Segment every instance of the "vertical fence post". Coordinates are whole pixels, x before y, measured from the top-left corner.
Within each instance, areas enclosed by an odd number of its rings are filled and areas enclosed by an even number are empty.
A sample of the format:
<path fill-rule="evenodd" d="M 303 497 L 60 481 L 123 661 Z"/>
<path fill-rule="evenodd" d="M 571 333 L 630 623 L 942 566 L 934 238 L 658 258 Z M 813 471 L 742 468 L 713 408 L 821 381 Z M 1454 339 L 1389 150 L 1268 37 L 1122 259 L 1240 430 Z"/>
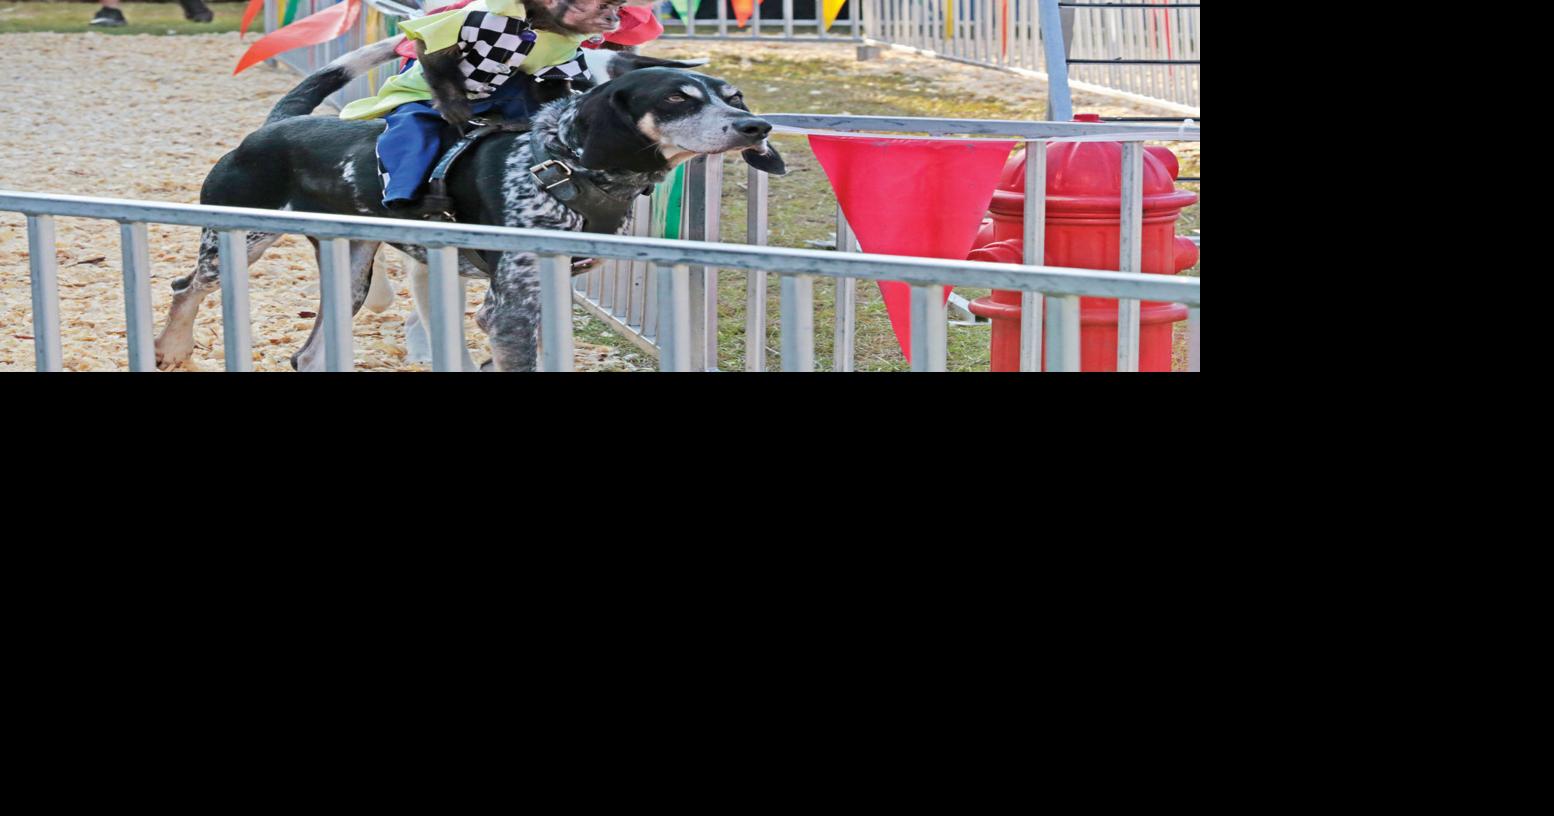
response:
<path fill-rule="evenodd" d="M 727 10 L 726 5 L 729 0 L 714 0 L 717 4 L 717 14 L 718 32 L 720 36 L 727 36 L 728 32 L 727 27 Z"/>
<path fill-rule="evenodd" d="M 1142 167 L 1143 143 L 1139 141 L 1124 141 L 1122 145 L 1121 190 L 1121 221 L 1119 271 L 1141 275 L 1142 244 Z M 1118 315 L 1117 353 L 1116 367 L 1118 372 L 1136 372 L 1139 368 L 1139 356 L 1141 305 L 1138 299 L 1122 298 L 1117 301 Z"/>
<path fill-rule="evenodd" d="M 931 284 L 925 286 L 913 285 L 911 289 L 911 343 L 912 353 L 911 370 L 915 372 L 942 372 L 946 370 L 947 347 L 947 317 L 942 284 Z"/>
<path fill-rule="evenodd" d="M 247 232 L 243 230 L 224 230 L 218 234 L 220 283 L 222 292 L 222 315 L 225 367 L 228 372 L 248 372 L 253 370 L 251 342 L 251 318 L 248 289 L 248 263 Z"/>
<path fill-rule="evenodd" d="M 793 5 L 793 0 L 782 0 L 783 28 L 783 37 L 790 39 L 793 37 L 793 18 L 794 14 Z M 822 4 L 817 0 L 817 7 Z"/>
<path fill-rule="evenodd" d="M 1068 82 L 1067 57 L 1064 48 L 1055 48 L 1051 46 L 1063 38 L 1062 20 L 1057 0 L 1039 0 L 1040 27 L 1042 38 L 1042 43 L 1049 83 L 1048 120 L 1065 122 L 1073 119 L 1071 93 Z"/>
<path fill-rule="evenodd" d="M 150 268 L 147 227 L 145 223 L 125 222 L 121 224 L 121 243 L 127 328 L 126 332 L 130 371 L 150 371 L 155 369 L 155 360 L 149 274 Z"/>
<path fill-rule="evenodd" d="M 707 194 L 705 167 L 708 161 L 707 156 L 698 156 L 687 163 L 684 179 L 684 211 L 687 223 L 685 237 L 691 240 L 706 240 L 705 205 Z M 706 335 L 705 310 L 697 307 L 707 299 L 706 268 L 700 265 L 689 265 L 688 295 L 691 306 L 689 342 L 690 365 L 697 370 L 705 368 L 705 339 Z"/>
<path fill-rule="evenodd" d="M 689 267 L 684 264 L 677 264 L 668 269 L 657 268 L 658 288 L 657 297 L 659 314 L 657 330 L 661 371 L 692 371 L 690 324 Z"/>
<path fill-rule="evenodd" d="M 697 156 L 689 163 L 686 173 L 686 209 L 689 222 L 687 236 L 690 240 L 718 241 L 722 166 L 722 156 Z M 717 370 L 717 268 L 694 265 L 690 267 L 691 337 L 691 365 L 698 370 Z"/>
<path fill-rule="evenodd" d="M 835 281 L 835 323 L 833 345 L 833 371 L 842 372 L 855 371 L 856 279 L 837 277 Z M 837 204 L 836 233 L 837 250 L 841 252 L 854 252 L 853 236 L 841 206 Z"/>
<path fill-rule="evenodd" d="M 1044 265 L 1047 145 L 1046 141 L 1027 141 L 1026 146 L 1026 164 L 1024 208 L 1023 261 L 1026 265 Z M 1043 296 L 1040 292 L 1022 291 L 1020 372 L 1042 371 L 1040 354 L 1042 333 Z"/>
<path fill-rule="evenodd" d="M 543 257 L 540 261 L 542 318 L 543 372 L 570 372 L 574 370 L 573 340 L 570 289 L 571 259 L 569 255 L 558 254 Z"/>
<path fill-rule="evenodd" d="M 1066 295 L 1046 295 L 1046 302 L 1046 371 L 1051 372 L 1080 372 L 1080 300 L 1078 296 Z"/>
<path fill-rule="evenodd" d="M 763 270 L 747 270 L 745 345 L 745 370 L 758 372 L 766 370 L 767 273 Z M 747 245 L 765 247 L 768 243 L 768 174 L 749 166 L 747 177 Z"/>
<path fill-rule="evenodd" d="M 781 367 L 783 371 L 813 372 L 814 368 L 814 335 L 813 276 L 800 274 L 781 275 Z"/>
<path fill-rule="evenodd" d="M 323 312 L 323 337 L 327 372 L 353 371 L 354 355 L 352 328 L 351 266 L 348 238 L 319 239 L 319 256 L 321 268 L 321 308 Z M 430 332 L 435 339 L 437 327 L 435 319 Z M 451 370 L 459 370 L 456 362 Z M 435 293 L 436 285 L 434 276 L 433 283 Z"/>
<path fill-rule="evenodd" d="M 463 322 L 466 305 L 464 294 L 458 274 L 458 248 L 449 246 L 439 247 L 426 247 L 430 292 L 428 337 L 431 345 L 434 371 L 445 372 L 461 371 L 464 351 Z"/>
<path fill-rule="evenodd" d="M 1199 306 L 1190 306 L 1188 312 L 1188 371 L 1196 373 L 1200 371 L 1199 356 L 1200 352 L 1199 337 Z"/>
<path fill-rule="evenodd" d="M 28 215 L 27 226 L 32 308 L 33 338 L 35 353 L 35 370 L 39 372 L 62 372 L 62 347 L 57 279 L 56 235 L 53 217 L 46 215 Z"/>

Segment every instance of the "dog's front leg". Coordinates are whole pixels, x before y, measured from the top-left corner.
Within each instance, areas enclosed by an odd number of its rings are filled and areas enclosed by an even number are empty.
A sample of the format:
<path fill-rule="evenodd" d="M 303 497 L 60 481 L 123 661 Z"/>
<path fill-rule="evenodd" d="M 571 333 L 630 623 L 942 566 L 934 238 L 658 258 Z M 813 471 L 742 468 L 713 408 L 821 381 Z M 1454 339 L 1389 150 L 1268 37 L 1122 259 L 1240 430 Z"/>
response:
<path fill-rule="evenodd" d="M 540 284 L 535 253 L 504 253 L 500 259 L 485 302 L 482 306 L 478 320 L 488 333 L 496 371 L 537 371 L 539 355 Z"/>

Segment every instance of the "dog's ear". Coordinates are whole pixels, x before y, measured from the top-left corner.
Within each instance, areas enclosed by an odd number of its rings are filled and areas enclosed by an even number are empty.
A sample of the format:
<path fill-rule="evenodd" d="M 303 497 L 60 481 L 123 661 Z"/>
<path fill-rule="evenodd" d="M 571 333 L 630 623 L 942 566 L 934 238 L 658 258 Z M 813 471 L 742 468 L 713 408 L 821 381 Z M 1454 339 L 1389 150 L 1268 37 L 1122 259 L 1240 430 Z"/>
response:
<path fill-rule="evenodd" d="M 770 175 L 781 176 L 786 174 L 785 162 L 776 148 L 768 139 L 762 145 L 765 149 L 764 153 L 760 152 L 760 148 L 750 148 L 742 151 L 741 156 L 749 165 Z"/>
<path fill-rule="evenodd" d="M 615 52 L 609 61 L 607 69 L 609 78 L 614 79 L 634 70 L 651 67 L 660 67 L 680 69 L 689 69 L 707 64 L 710 60 L 706 58 L 678 61 L 655 58 L 628 51 Z"/>
<path fill-rule="evenodd" d="M 607 82 L 588 92 L 580 102 L 577 120 L 583 135 L 581 162 L 585 167 L 603 170 L 620 170 L 647 173 L 662 171 L 666 163 L 655 143 L 640 131 L 629 110 L 627 92 L 615 82 Z"/>

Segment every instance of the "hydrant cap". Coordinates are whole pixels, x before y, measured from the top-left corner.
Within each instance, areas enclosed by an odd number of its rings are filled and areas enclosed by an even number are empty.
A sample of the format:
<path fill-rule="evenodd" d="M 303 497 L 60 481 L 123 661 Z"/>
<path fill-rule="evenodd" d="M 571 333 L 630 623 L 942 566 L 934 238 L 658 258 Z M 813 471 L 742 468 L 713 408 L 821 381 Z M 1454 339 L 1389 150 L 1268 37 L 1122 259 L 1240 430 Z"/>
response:
<path fill-rule="evenodd" d="M 1116 210 L 1120 205 L 1122 145 L 1117 142 L 1054 142 L 1048 146 L 1047 194 L 1049 210 Z M 1179 162 L 1167 147 L 1146 146 L 1143 158 L 1143 188 L 1145 209 L 1179 209 L 1196 201 L 1197 194 L 1173 188 Z M 1014 214 L 1022 212 L 1025 187 L 1026 154 L 1022 149 L 1006 164 L 992 203 L 992 210 Z"/>

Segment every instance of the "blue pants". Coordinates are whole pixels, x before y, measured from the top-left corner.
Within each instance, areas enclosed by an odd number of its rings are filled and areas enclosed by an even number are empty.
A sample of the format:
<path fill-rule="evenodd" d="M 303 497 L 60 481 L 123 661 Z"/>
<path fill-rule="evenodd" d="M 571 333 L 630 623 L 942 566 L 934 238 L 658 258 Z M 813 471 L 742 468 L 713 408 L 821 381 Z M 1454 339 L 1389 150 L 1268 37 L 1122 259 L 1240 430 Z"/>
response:
<path fill-rule="evenodd" d="M 383 203 L 387 207 L 391 201 L 409 201 L 418 198 L 437 159 L 457 140 L 458 136 L 429 102 L 410 102 L 400 106 L 384 117 L 387 127 L 376 142 L 379 171 L 384 183 Z M 488 98 L 470 102 L 475 115 L 493 114 L 509 120 L 528 118 L 536 107 L 531 91 L 532 77 L 519 71 Z"/>

